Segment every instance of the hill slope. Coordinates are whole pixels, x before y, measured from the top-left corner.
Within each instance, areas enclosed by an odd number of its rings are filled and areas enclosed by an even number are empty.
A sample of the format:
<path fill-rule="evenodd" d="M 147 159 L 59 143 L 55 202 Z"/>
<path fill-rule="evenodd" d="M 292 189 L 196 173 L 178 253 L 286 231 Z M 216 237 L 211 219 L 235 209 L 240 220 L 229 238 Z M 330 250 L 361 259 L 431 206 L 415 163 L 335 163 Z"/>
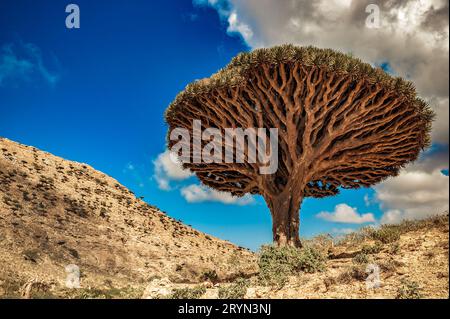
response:
<path fill-rule="evenodd" d="M 246 279 L 239 279 L 231 283 L 220 283 L 202 290 L 198 284 L 178 284 L 165 281 L 155 281 L 145 290 L 144 297 L 151 298 L 249 298 L 262 298 L 266 299 L 281 298 L 331 298 L 338 299 L 347 298 L 358 299 L 375 298 L 400 299 L 449 298 L 449 223 L 448 214 L 419 221 L 406 221 L 398 225 L 387 225 L 374 229 L 370 228 L 347 236 L 336 243 L 327 236 L 322 236 L 303 242 L 308 247 L 301 250 L 264 248 L 259 256 L 260 274 Z"/>
<path fill-rule="evenodd" d="M 0 297 L 113 298 L 401 298 L 449 298 L 449 225 L 448 214 L 421 221 L 410 222 L 354 233 L 337 242 L 323 235 L 303 243 L 323 256 L 308 254 L 308 250 L 280 255 L 283 262 L 290 259 L 308 266 L 311 273 L 300 267 L 288 270 L 269 255 L 256 255 L 247 250 L 199 232 L 169 217 L 157 209 L 136 198 L 132 193 L 113 179 L 87 165 L 68 161 L 33 148 L 0 138 Z M 69 264 L 76 264 L 81 270 L 81 289 L 65 289 L 66 276 L 65 267 Z M 367 265 L 378 266 L 380 285 L 374 289 L 366 287 Z"/>
<path fill-rule="evenodd" d="M 83 286 L 101 287 L 105 286 L 121 287 L 149 281 L 153 277 L 167 277 L 174 282 L 196 282 L 213 269 L 221 280 L 255 272 L 254 255 L 249 251 L 195 230 L 169 217 L 154 207 L 148 205 L 112 178 L 84 164 L 69 161 L 0 137 L 0 296 L 15 292 L 18 285 L 34 280 L 50 285 L 63 286 L 66 278 L 65 265 L 75 264 L 81 269 Z"/>

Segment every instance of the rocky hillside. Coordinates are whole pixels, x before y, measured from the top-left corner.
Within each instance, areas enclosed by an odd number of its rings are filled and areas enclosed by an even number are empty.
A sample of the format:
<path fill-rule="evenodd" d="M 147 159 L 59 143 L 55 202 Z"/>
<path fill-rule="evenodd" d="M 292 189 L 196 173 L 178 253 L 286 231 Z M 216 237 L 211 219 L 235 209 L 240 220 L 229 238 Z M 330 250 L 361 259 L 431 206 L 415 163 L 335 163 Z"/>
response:
<path fill-rule="evenodd" d="M 247 250 L 200 232 L 171 218 L 156 208 L 135 197 L 133 193 L 113 179 L 85 164 L 65 160 L 32 147 L 22 145 L 0 137 L 0 297 L 17 295 L 26 283 L 35 283 L 47 287 L 63 287 L 66 279 L 65 265 L 74 264 L 81 269 L 81 287 L 104 288 L 134 286 L 145 283 L 156 277 L 166 277 L 172 282 L 198 282 L 213 272 L 221 281 L 255 272 L 254 255 Z"/>
<path fill-rule="evenodd" d="M 379 228 L 368 228 L 337 240 L 324 235 L 304 242 L 304 249 L 265 247 L 257 254 L 197 231 L 171 218 L 156 208 L 145 203 L 113 179 L 87 165 L 68 161 L 28 146 L 24 146 L 5 139 L 0 139 L 0 298 L 15 297 L 38 298 L 290 298 L 449 298 L 449 224 L 448 213 L 421 221 L 411 221 L 396 225 L 386 225 Z M 81 270 L 81 289 L 66 289 L 66 265 L 76 264 Z"/>
<path fill-rule="evenodd" d="M 265 298 L 302 298 L 326 298 L 341 299 L 345 298 L 362 299 L 370 298 L 399 299 L 449 298 L 449 224 L 448 213 L 420 221 L 406 221 L 399 225 L 388 225 L 375 229 L 368 228 L 335 241 L 328 236 L 321 236 L 304 242 L 306 248 L 299 250 L 287 248 L 264 247 L 260 253 L 258 263 L 260 267 L 259 274 L 248 278 L 241 278 L 229 283 L 220 283 L 182 284 L 172 283 L 167 279 L 156 279 L 146 287 L 143 296 L 147 298 Z"/>

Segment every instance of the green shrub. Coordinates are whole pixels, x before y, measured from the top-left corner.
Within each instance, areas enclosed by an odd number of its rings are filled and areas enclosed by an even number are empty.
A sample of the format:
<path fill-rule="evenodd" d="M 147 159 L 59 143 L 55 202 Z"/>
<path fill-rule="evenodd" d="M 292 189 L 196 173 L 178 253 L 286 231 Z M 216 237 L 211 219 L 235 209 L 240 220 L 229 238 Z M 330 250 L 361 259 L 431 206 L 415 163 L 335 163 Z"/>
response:
<path fill-rule="evenodd" d="M 37 262 L 39 258 L 39 251 L 36 249 L 27 249 L 23 251 L 23 255 L 25 259 L 33 262 Z"/>
<path fill-rule="evenodd" d="M 396 299 L 421 299 L 422 295 L 420 291 L 421 290 L 419 286 L 416 282 L 407 280 L 402 280 L 402 285 L 398 288 L 397 292 Z"/>
<path fill-rule="evenodd" d="M 191 288 L 187 288 L 175 289 L 169 297 L 171 299 L 197 299 L 201 297 L 206 292 L 206 288 L 203 286 L 198 286 Z"/>
<path fill-rule="evenodd" d="M 299 248 L 291 247 L 278 247 L 271 245 L 267 245 L 261 247 L 261 249 L 258 264 L 260 269 L 259 278 L 260 282 L 265 285 L 273 285 L 281 287 L 286 283 L 288 276 L 297 274 L 301 271 L 308 273 L 313 273 L 319 271 L 323 271 L 325 268 L 326 257 L 316 249 L 312 247 Z"/>
<path fill-rule="evenodd" d="M 0 297 L 0 299 L 16 299 L 21 297 L 21 288 L 26 282 L 22 280 L 18 279 L 8 278 L 1 278 L 0 281 L 0 289 L 4 291 L 3 292 Z"/>
<path fill-rule="evenodd" d="M 321 272 L 325 270 L 326 266 L 326 256 L 321 253 L 316 249 L 311 247 L 307 247 L 300 250 L 299 262 L 296 268 L 301 271 L 309 273 Z"/>
<path fill-rule="evenodd" d="M 62 298 L 77 299 L 133 299 L 140 298 L 144 290 L 131 287 L 116 288 L 113 287 L 105 289 L 89 288 L 73 289 L 65 290 L 63 293 Z"/>
<path fill-rule="evenodd" d="M 392 257 L 380 263 L 380 269 L 386 274 L 393 273 L 396 269 L 398 265 L 399 267 L 399 262 L 398 262 L 394 259 Z"/>
<path fill-rule="evenodd" d="M 221 286 L 219 289 L 219 298 L 224 299 L 241 299 L 245 296 L 247 289 L 249 285 L 249 281 L 245 279 L 241 278 L 238 278 L 233 284 L 226 286 Z"/>
<path fill-rule="evenodd" d="M 379 241 L 378 241 L 372 246 L 368 245 L 364 245 L 361 249 L 361 253 L 368 254 L 366 255 L 375 254 L 380 253 L 383 248 L 383 244 Z"/>
<path fill-rule="evenodd" d="M 400 251 L 400 244 L 398 242 L 394 242 L 396 243 L 391 244 L 389 248 L 389 252 L 391 255 L 395 255 L 399 253 Z"/>
<path fill-rule="evenodd" d="M 374 229 L 371 235 L 372 238 L 379 241 L 384 244 L 392 243 L 397 241 L 400 239 L 400 235 L 401 233 L 399 227 L 394 225 L 383 225 L 378 229 Z"/>
<path fill-rule="evenodd" d="M 353 266 L 349 269 L 340 274 L 336 279 L 337 282 L 343 284 L 350 284 L 353 280 L 362 281 L 366 280 L 368 275 L 365 270 L 365 265 L 360 265 L 356 266 Z"/>
<path fill-rule="evenodd" d="M 448 225 L 449 217 L 448 213 L 433 216 L 420 220 L 407 220 L 403 221 L 399 224 L 393 225 L 384 225 L 379 229 L 375 229 L 371 226 L 363 227 L 358 231 L 347 235 L 336 243 L 339 245 L 358 244 L 368 239 L 380 240 L 382 244 L 389 243 L 393 243 L 399 239 L 401 234 L 402 234 L 423 229 L 434 228 L 438 228 L 448 231 Z"/>
<path fill-rule="evenodd" d="M 217 272 L 214 270 L 207 270 L 209 271 L 205 271 L 201 276 L 201 279 L 207 281 L 211 281 L 209 282 L 215 283 L 219 281 L 219 278 Z"/>
<path fill-rule="evenodd" d="M 356 257 L 353 257 L 353 262 L 357 264 L 367 264 L 369 261 L 369 257 L 366 253 L 362 252 L 359 253 L 354 256 Z"/>

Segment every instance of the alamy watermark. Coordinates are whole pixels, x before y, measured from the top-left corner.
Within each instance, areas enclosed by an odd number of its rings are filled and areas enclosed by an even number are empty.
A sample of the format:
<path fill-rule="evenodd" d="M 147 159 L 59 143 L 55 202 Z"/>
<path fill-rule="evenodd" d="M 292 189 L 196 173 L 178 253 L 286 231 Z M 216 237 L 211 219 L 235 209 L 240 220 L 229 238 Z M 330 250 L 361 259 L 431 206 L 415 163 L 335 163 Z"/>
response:
<path fill-rule="evenodd" d="M 380 9 L 378 5 L 374 4 L 370 4 L 366 6 L 365 11 L 365 12 L 369 14 L 366 19 L 365 22 L 366 27 L 371 29 L 376 28 L 380 28 L 381 26 L 381 22 Z"/>
<path fill-rule="evenodd" d="M 65 18 L 65 24 L 68 29 L 79 29 L 80 27 L 80 9 L 78 5 L 76 4 L 70 4 L 66 6 L 65 11 L 65 12 L 70 14 Z"/>
<path fill-rule="evenodd" d="M 74 289 L 80 288 L 80 269 L 77 265 L 73 264 L 70 264 L 65 267 L 65 270 L 67 274 L 65 283 L 67 288 Z"/>
<path fill-rule="evenodd" d="M 369 263 L 366 267 L 365 271 L 369 274 L 368 275 L 365 281 L 366 285 L 366 289 L 375 289 L 380 287 L 381 286 L 380 273 L 380 269 L 378 265 L 373 263 Z"/>
<path fill-rule="evenodd" d="M 170 141 L 177 141 L 171 148 L 172 153 L 179 155 L 179 160 L 183 163 L 204 163 L 208 164 L 213 163 L 242 163 L 259 164 L 259 174 L 272 174 L 276 172 L 278 168 L 278 128 L 272 128 L 268 129 L 264 128 L 225 128 L 223 135 L 222 130 L 215 128 L 207 128 L 202 131 L 202 125 L 200 120 L 193 120 L 192 127 L 192 133 L 186 128 L 173 128 L 170 134 Z M 202 141 L 208 142 L 202 148 Z"/>

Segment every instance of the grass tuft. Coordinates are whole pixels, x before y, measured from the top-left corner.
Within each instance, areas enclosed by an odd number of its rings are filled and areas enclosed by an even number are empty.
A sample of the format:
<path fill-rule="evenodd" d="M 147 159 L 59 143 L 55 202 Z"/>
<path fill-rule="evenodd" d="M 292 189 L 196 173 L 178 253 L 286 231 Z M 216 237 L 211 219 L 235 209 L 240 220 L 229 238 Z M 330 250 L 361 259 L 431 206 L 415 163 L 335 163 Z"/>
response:
<path fill-rule="evenodd" d="M 419 299 L 423 298 L 422 294 L 421 293 L 421 289 L 417 282 L 406 280 L 402 280 L 402 285 L 398 288 L 397 292 L 396 299 Z"/>
<path fill-rule="evenodd" d="M 206 292 L 206 288 L 203 286 L 195 286 L 197 287 L 189 288 L 185 288 L 175 289 L 169 297 L 171 299 L 199 299 Z"/>
<path fill-rule="evenodd" d="M 242 299 L 245 295 L 250 284 L 249 279 L 239 278 L 233 283 L 227 286 L 221 286 L 219 289 L 219 298 L 222 299 Z"/>

